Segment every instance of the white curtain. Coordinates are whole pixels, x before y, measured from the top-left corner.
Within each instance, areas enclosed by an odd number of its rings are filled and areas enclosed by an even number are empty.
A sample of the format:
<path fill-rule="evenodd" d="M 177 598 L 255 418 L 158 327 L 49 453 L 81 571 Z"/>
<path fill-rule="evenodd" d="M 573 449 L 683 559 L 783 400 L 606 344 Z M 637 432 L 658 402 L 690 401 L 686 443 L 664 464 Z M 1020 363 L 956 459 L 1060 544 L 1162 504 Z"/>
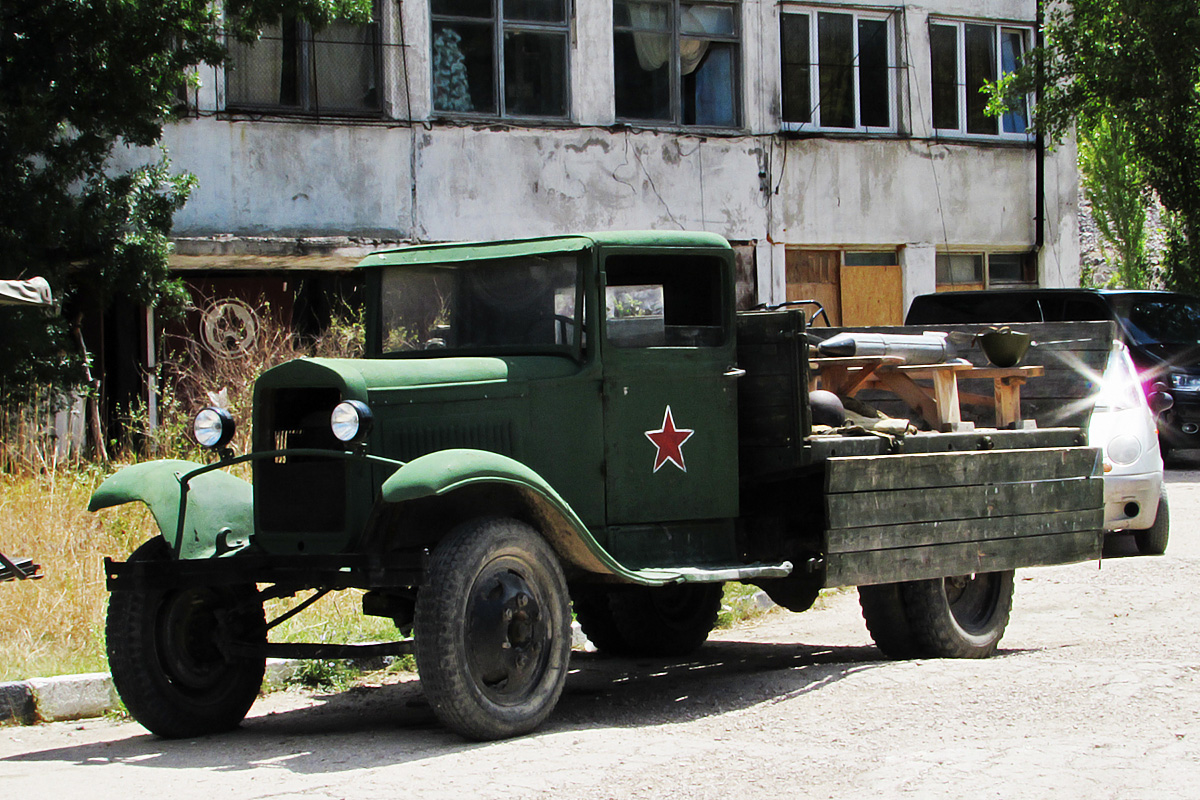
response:
<path fill-rule="evenodd" d="M 669 33 L 638 32 L 633 35 L 639 66 L 646 71 L 652 71 L 664 66 L 671 54 L 671 38 Z M 672 11 L 670 6 L 657 3 L 629 3 L 631 21 L 634 27 L 670 31 L 669 15 Z M 702 60 L 709 45 L 708 41 L 681 37 L 680 46 L 681 74 L 686 75 L 694 71 Z M 683 29 L 688 30 L 704 30 L 704 8 L 696 9 L 689 7 L 683 11 Z"/>
<path fill-rule="evenodd" d="M 277 105 L 280 101 L 280 89 L 283 47 L 281 25 L 277 22 L 264 27 L 259 41 L 252 44 L 236 42 L 231 45 L 231 66 L 226 72 L 226 87 L 227 101 L 236 104 L 261 105 Z"/>
<path fill-rule="evenodd" d="M 313 69 L 316 92 L 315 101 L 320 108 L 333 108 L 350 109 L 374 105 L 375 72 L 370 26 L 336 21 L 313 36 Z"/>

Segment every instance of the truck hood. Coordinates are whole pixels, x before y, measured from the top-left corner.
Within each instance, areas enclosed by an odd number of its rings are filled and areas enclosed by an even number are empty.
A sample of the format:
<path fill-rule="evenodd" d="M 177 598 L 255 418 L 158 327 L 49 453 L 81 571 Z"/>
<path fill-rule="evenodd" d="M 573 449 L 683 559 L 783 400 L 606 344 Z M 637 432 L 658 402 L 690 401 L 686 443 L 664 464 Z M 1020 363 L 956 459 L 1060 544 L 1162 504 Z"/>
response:
<path fill-rule="evenodd" d="M 262 388 L 329 386 L 340 388 L 344 397 L 365 400 L 369 391 L 419 387 L 508 381 L 511 366 L 504 359 L 483 357 L 452 357 L 423 359 L 350 359 L 304 358 L 287 362 L 265 372 L 256 383 L 256 392 Z"/>

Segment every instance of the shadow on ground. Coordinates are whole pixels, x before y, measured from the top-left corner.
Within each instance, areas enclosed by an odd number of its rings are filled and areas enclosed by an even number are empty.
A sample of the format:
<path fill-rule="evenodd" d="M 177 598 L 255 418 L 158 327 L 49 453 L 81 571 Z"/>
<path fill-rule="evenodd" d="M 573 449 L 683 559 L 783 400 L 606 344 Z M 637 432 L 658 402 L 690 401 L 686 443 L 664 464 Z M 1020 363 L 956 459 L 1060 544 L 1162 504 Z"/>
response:
<path fill-rule="evenodd" d="M 823 689 L 852 674 L 884 665 L 881 654 L 873 647 L 821 647 L 801 644 L 713 641 L 690 659 L 627 659 L 575 652 L 565 692 L 553 716 L 535 733 L 517 741 L 487 743 L 468 742 L 440 727 L 424 701 L 418 681 L 363 687 L 321 697 L 313 707 L 250 717 L 236 732 L 197 739 L 162 741 L 130 725 L 135 734 L 123 739 L 30 752 L 1 758 L 0 762 L 63 762 L 87 766 L 120 763 L 155 768 L 197 768 L 229 773 L 269 766 L 307 775 L 406 763 L 478 750 L 479 758 L 500 757 L 512 747 L 575 730 L 635 727 L 677 723 L 787 699 Z"/>

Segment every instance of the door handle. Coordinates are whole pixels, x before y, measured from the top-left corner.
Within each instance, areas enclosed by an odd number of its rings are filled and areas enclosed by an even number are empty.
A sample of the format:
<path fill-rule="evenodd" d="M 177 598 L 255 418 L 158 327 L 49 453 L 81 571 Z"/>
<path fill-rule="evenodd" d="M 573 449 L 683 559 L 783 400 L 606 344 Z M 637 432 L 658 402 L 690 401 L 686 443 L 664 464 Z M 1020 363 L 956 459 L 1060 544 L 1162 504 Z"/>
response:
<path fill-rule="evenodd" d="M 740 378 L 746 375 L 746 370 L 734 366 L 727 369 L 723 374 L 724 377 Z"/>

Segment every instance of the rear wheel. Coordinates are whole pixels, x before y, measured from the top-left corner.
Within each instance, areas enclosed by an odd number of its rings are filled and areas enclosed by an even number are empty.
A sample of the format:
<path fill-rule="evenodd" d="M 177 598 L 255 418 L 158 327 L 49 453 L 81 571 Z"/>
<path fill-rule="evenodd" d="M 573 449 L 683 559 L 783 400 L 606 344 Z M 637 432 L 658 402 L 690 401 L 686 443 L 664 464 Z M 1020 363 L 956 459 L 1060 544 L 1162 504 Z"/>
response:
<path fill-rule="evenodd" d="M 118 588 L 111 593 L 106 624 L 107 652 L 114 685 L 130 714 L 149 731 L 166 738 L 190 737 L 234 729 L 245 716 L 261 688 L 265 662 L 264 656 L 228 656 L 225 645 L 232 642 L 249 643 L 266 639 L 262 603 L 253 584 L 172 588 Z M 130 561 L 168 562 L 171 558 L 168 544 L 160 537 L 143 544 L 132 554 Z"/>
<path fill-rule="evenodd" d="M 893 658 L 931 657 L 978 658 L 988 657 L 995 652 L 1006 628 L 1011 612 L 1014 572 L 1009 570 L 902 583 L 876 587 L 860 587 L 860 601 L 870 634 L 883 652 Z"/>
<path fill-rule="evenodd" d="M 577 596 L 575 607 L 578 620 L 584 632 L 598 649 L 612 654 L 642 656 L 677 656 L 690 654 L 703 645 L 716 623 L 723 594 L 721 583 L 684 583 L 659 587 L 623 586 L 605 590 L 596 589 Z"/>
<path fill-rule="evenodd" d="M 894 659 L 907 659 L 920 656 L 907 619 L 901 588 L 902 584 L 892 583 L 858 587 L 860 605 L 869 633 L 879 649 L 888 657 Z"/>
<path fill-rule="evenodd" d="M 1166 495 L 1162 494 L 1159 500 L 1155 522 L 1150 528 L 1134 532 L 1135 543 L 1139 552 L 1143 555 L 1160 555 L 1164 554 L 1168 544 L 1169 532 L 1169 507 Z"/>
<path fill-rule="evenodd" d="M 498 739 L 529 732 L 543 722 L 557 703 L 565 683 L 570 650 L 570 614 L 566 582 L 555 552 L 534 529 L 514 519 L 475 520 L 454 530 L 434 549 L 427 580 L 418 593 L 414 622 L 417 666 L 424 691 L 436 715 L 448 727 L 466 737 L 483 740 Z"/>

